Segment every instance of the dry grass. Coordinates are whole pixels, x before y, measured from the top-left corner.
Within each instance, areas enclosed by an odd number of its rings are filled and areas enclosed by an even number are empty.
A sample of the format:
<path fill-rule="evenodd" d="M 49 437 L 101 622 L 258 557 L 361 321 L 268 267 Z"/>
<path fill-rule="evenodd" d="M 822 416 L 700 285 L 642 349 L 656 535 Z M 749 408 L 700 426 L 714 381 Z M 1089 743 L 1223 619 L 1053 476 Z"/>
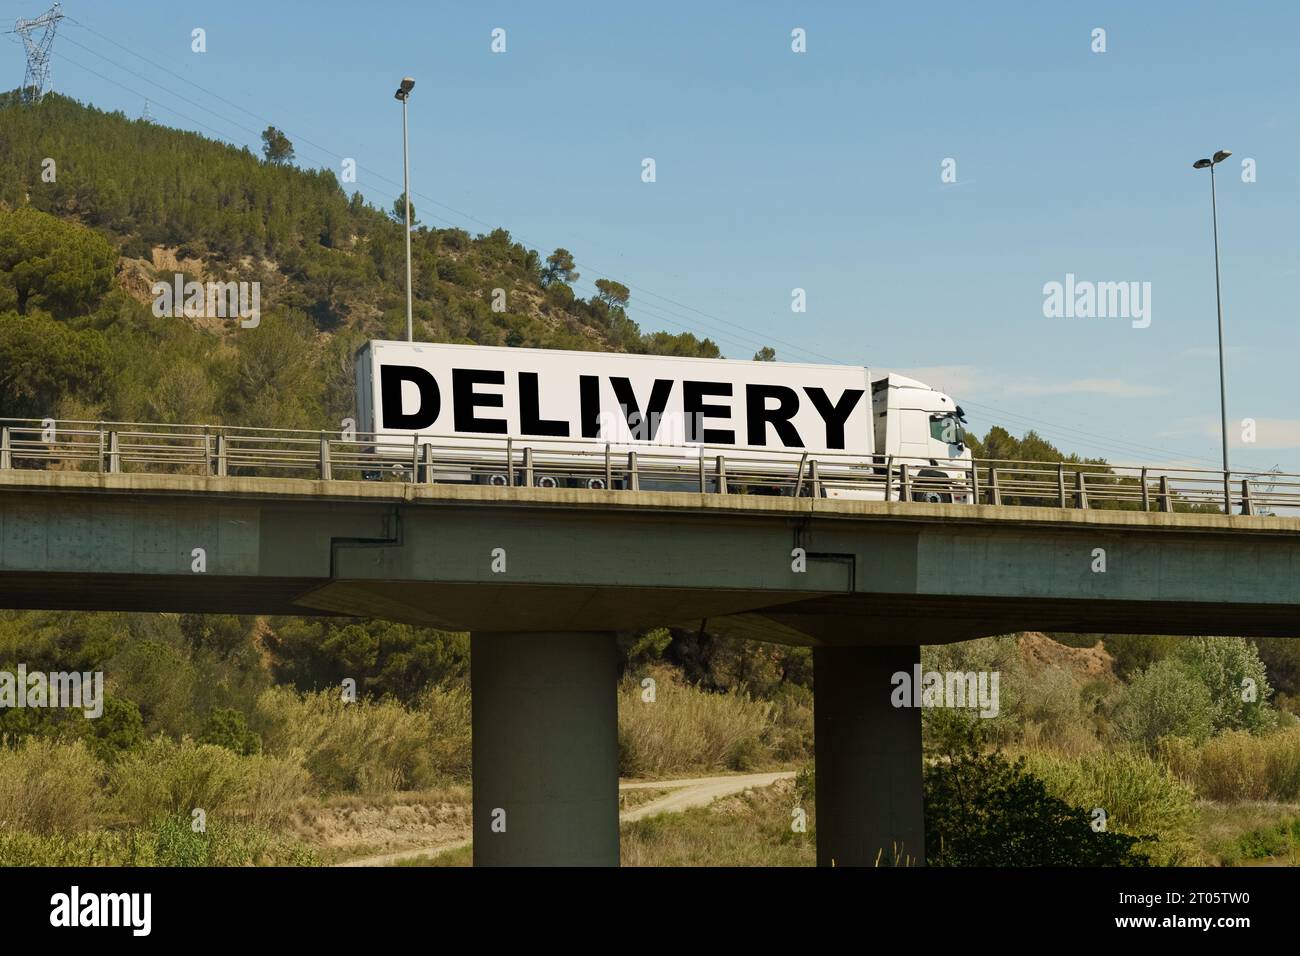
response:
<path fill-rule="evenodd" d="M 80 742 L 67 743 L 38 738 L 28 738 L 14 750 L 0 745 L 0 830 L 23 831 L 42 836 L 57 834 L 69 835 L 89 831 L 97 825 L 101 800 L 100 791 L 103 767 Z"/>
<path fill-rule="evenodd" d="M 625 681 L 619 690 L 618 722 L 621 776 L 657 778 L 675 774 L 725 769 L 747 771 L 776 762 L 772 745 L 779 735 L 772 703 L 757 701 L 740 692 L 711 693 L 680 682 L 672 670 L 656 669 L 652 675 L 656 681 L 656 700 L 646 702 L 638 679 Z"/>
<path fill-rule="evenodd" d="M 805 804 L 808 816 L 807 833 L 795 833 L 791 827 L 797 794 L 793 782 L 785 779 L 773 785 L 718 800 L 706 807 L 690 809 L 681 813 L 658 815 L 623 825 L 621 829 L 621 860 L 623 866 L 813 866 L 816 858 L 813 807 Z"/>
<path fill-rule="evenodd" d="M 1290 802 L 1300 801 L 1300 726 L 1294 726 L 1259 737 L 1243 731 L 1229 731 L 1208 740 L 1199 746 L 1178 738 L 1167 738 L 1160 741 L 1159 753 L 1175 774 L 1185 781 L 1204 799 L 1219 801 L 1267 801 Z"/>

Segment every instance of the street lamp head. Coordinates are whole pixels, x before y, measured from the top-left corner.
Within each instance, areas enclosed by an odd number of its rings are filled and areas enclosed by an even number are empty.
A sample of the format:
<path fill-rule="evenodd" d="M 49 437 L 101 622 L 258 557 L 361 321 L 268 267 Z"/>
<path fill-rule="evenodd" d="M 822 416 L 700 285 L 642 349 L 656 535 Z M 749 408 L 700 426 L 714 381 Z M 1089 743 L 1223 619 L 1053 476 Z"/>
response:
<path fill-rule="evenodd" d="M 1193 165 L 1195 169 L 1200 169 L 1209 167 L 1213 165 L 1212 160 L 1203 158 L 1195 162 Z"/>
<path fill-rule="evenodd" d="M 1213 157 L 1213 162 L 1217 164 L 1221 162 L 1232 155 L 1231 151 L 1225 150 L 1218 150 Z"/>
<path fill-rule="evenodd" d="M 399 100 L 406 100 L 415 84 L 414 78 L 409 77 L 404 77 L 401 82 L 398 89 L 395 93 L 395 98 Z"/>

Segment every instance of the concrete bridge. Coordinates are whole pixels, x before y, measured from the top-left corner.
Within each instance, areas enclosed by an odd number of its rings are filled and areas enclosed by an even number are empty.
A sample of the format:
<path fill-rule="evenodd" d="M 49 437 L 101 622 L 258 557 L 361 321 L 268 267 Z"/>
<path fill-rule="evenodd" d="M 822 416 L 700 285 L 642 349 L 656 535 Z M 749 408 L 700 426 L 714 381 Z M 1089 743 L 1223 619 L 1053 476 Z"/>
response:
<path fill-rule="evenodd" d="M 919 646 L 1029 629 L 1075 632 L 1274 635 L 1300 634 L 1300 518 L 627 491 L 623 492 L 358 481 L 0 469 L 0 607 L 377 616 L 472 632 L 474 853 L 476 864 L 618 864 L 616 631 L 680 623 L 748 638 L 814 647 L 818 862 L 866 865 L 895 854 L 923 861 L 920 711 L 890 706 L 891 675 L 919 662 Z"/>

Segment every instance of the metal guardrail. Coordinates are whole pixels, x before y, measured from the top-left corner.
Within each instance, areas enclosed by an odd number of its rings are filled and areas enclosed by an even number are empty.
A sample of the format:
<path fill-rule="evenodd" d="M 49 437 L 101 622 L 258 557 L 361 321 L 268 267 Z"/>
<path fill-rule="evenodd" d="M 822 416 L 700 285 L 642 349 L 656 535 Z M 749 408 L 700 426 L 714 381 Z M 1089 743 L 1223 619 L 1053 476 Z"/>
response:
<path fill-rule="evenodd" d="M 877 499 L 1153 511 L 1195 511 L 1262 516 L 1300 514 L 1300 475 L 1270 472 L 1261 474 L 1167 467 L 990 460 L 919 460 L 880 456 L 869 466 L 859 456 L 775 451 L 758 454 L 729 447 L 705 446 L 606 445 L 593 450 L 575 450 L 573 441 L 419 435 L 406 442 L 387 436 L 202 425 L 0 419 L 0 469 L 35 469 L 226 476 L 287 476 L 326 480 L 357 479 L 427 483 L 471 481 L 486 484 L 748 494 L 868 497 Z"/>

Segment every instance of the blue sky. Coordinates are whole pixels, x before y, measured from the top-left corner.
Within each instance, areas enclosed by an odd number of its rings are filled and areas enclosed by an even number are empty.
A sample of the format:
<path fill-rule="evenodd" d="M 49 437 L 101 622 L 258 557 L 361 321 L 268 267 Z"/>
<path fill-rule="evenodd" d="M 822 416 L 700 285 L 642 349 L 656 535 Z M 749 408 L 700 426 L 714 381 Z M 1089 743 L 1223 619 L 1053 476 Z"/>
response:
<path fill-rule="evenodd" d="M 421 221 L 483 232 L 500 225 L 543 254 L 564 245 L 579 261 L 581 296 L 604 274 L 632 287 L 631 314 L 645 329 L 694 330 L 742 359 L 769 343 L 783 360 L 840 362 L 910 370 L 957 397 L 978 433 L 999 422 L 1018 434 L 1032 427 L 1064 448 L 1121 463 L 1180 463 L 1212 469 L 1219 461 L 1217 352 L 1208 175 L 1190 163 L 1222 146 L 1235 153 L 1217 173 L 1228 361 L 1228 407 L 1234 468 L 1300 472 L 1300 413 L 1283 387 L 1300 352 L 1293 291 L 1300 277 L 1300 70 L 1295 52 L 1300 8 L 1281 3 L 1145 5 L 926 4 L 921 12 L 879 3 L 405 4 L 68 0 L 53 55 L 56 90 L 137 117 L 147 95 L 154 119 L 254 147 L 267 122 L 287 130 L 302 165 L 333 167 L 352 156 L 361 168 L 355 188 L 385 207 L 401 192 L 400 108 L 391 93 L 404 73 L 418 80 L 411 102 L 412 195 Z M 1127 318 L 1044 318 L 1044 285 L 1070 273 L 1082 281 L 1151 283 L 1150 326 L 1136 329 Z M 18 86 L 24 65 L 19 45 L 0 42 L 3 87 Z M 46 0 L 0 0 L 0 21 L 39 14 Z M 206 30 L 207 53 L 191 52 L 191 30 Z M 506 53 L 490 52 L 492 29 L 506 30 Z M 791 51 L 792 29 L 806 30 L 807 53 Z M 1256 442 L 1242 444 L 1242 418 L 1256 420 Z M 806 289 L 807 312 L 790 311 L 794 288 Z M 642 182 L 642 159 L 655 159 L 656 182 Z M 1256 182 L 1242 182 L 1241 159 L 1255 161 Z M 1092 52 L 1094 28 L 1105 29 L 1106 52 Z M 942 161 L 955 160 L 956 182 L 941 181 Z"/>

